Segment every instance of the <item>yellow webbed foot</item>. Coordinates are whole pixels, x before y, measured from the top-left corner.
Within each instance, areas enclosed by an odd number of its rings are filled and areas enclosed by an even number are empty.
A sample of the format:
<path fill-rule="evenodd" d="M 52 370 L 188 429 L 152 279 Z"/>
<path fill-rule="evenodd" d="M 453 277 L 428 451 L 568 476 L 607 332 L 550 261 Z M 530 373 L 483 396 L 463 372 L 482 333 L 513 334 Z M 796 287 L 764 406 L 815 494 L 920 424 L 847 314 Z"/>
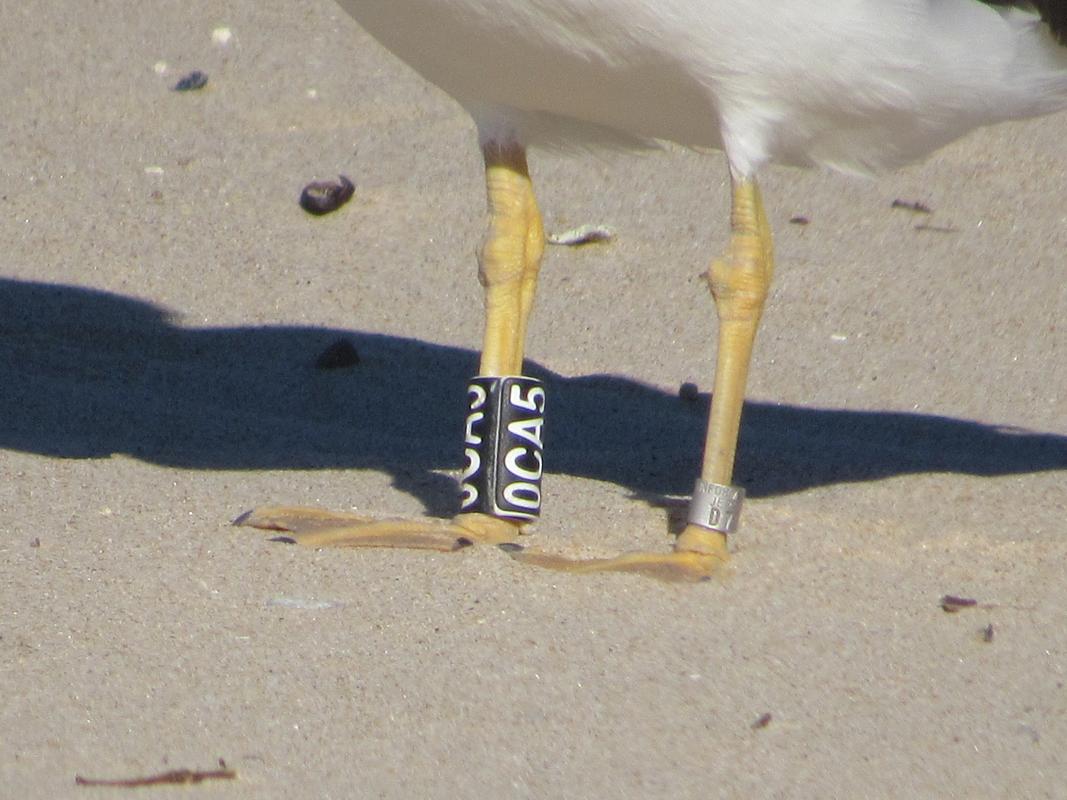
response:
<path fill-rule="evenodd" d="M 575 574 L 614 572 L 638 574 L 668 582 L 695 582 L 709 579 L 729 561 L 725 537 L 690 525 L 680 536 L 673 553 L 632 552 L 609 558 L 573 559 L 523 547 L 516 542 L 521 530 L 517 524 L 482 514 L 461 514 L 450 520 L 430 519 L 379 519 L 354 513 L 329 511 L 311 507 L 260 507 L 239 516 L 232 524 L 280 534 L 279 540 L 317 548 L 395 548 L 451 552 L 475 544 L 498 545 L 519 563 Z"/>
<path fill-rule="evenodd" d="M 725 536 L 690 525 L 680 536 L 673 552 L 665 553 L 631 552 L 610 558 L 572 559 L 535 550 L 524 549 L 515 544 L 505 544 L 501 546 L 519 562 L 557 571 L 580 574 L 599 572 L 618 572 L 639 574 L 668 582 L 695 582 L 707 580 L 728 563 L 729 557 Z"/>
<path fill-rule="evenodd" d="M 482 514 L 460 514 L 452 520 L 425 519 L 378 519 L 353 513 L 337 512 L 307 507 L 261 507 L 245 513 L 234 520 L 234 525 L 281 533 L 283 540 L 311 547 L 367 547 L 412 549 L 450 552 L 476 543 L 499 544 L 512 541 L 520 533 L 517 525 Z"/>

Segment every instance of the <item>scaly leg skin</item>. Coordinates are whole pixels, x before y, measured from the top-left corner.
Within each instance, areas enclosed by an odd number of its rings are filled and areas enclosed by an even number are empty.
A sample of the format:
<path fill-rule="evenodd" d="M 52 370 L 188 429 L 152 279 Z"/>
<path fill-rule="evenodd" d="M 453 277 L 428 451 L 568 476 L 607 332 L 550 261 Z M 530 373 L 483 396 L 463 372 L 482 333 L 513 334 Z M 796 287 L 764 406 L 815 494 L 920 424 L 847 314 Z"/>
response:
<path fill-rule="evenodd" d="M 708 276 L 720 323 L 715 380 L 701 475 L 709 483 L 727 485 L 731 483 L 746 382 L 755 337 L 773 273 L 772 236 L 755 179 L 735 179 L 733 183 L 730 244 L 725 256 L 711 265 Z M 681 533 L 672 553 L 628 553 L 615 558 L 574 560 L 528 550 L 513 554 L 521 561 L 557 570 L 580 573 L 602 571 L 636 572 L 671 581 L 704 580 L 728 560 L 726 535 L 690 523 Z"/>
<path fill-rule="evenodd" d="M 522 374 L 523 351 L 528 318 L 533 302 L 545 239 L 541 218 L 532 187 L 524 149 L 518 145 L 489 142 L 483 147 L 490 221 L 479 264 L 479 278 L 486 291 L 486 326 L 480 366 L 481 376 L 494 377 Z M 240 516 L 233 524 L 281 533 L 278 539 L 314 547 L 387 547 L 449 551 L 474 543 L 499 544 L 514 540 L 521 530 L 518 524 L 483 514 L 459 514 L 452 521 L 432 519 L 376 519 L 355 514 L 297 507 L 261 507 Z"/>

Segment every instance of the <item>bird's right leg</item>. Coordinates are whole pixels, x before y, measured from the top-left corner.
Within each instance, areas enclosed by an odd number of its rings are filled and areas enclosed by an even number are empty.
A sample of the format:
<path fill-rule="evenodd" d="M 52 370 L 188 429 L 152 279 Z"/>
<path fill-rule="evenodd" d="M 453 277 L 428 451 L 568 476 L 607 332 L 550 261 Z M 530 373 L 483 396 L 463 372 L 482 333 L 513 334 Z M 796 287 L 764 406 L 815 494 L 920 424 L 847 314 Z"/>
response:
<path fill-rule="evenodd" d="M 524 148 L 517 144 L 488 142 L 482 146 L 485 161 L 489 219 L 488 232 L 479 258 L 479 276 L 485 290 L 485 330 L 479 377 L 473 380 L 488 386 L 500 378 L 521 377 L 527 322 L 533 302 L 544 244 L 542 221 L 530 180 Z M 473 543 L 502 543 L 512 540 L 519 532 L 523 520 L 502 518 L 499 514 L 477 510 L 459 514 L 453 520 L 425 519 L 377 519 L 367 516 L 302 507 L 261 507 L 240 516 L 235 524 L 280 533 L 285 540 L 316 547 L 392 547 L 449 551 Z M 535 464 L 540 474 L 540 453 Z"/>

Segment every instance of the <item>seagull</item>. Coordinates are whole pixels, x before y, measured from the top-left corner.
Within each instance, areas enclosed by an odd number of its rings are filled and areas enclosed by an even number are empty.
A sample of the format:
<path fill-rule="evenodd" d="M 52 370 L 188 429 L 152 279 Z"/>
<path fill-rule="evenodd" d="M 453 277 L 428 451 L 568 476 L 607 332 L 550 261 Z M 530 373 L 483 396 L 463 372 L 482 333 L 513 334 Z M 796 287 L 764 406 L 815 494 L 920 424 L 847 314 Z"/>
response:
<path fill-rule="evenodd" d="M 484 159 L 489 221 L 477 268 L 485 294 L 485 329 L 479 371 L 469 388 L 462 512 L 452 520 L 380 520 L 313 509 L 266 507 L 245 514 L 239 523 L 288 533 L 287 539 L 314 546 L 391 546 L 448 550 L 476 542 L 498 543 L 521 561 L 570 572 L 625 571 L 678 580 L 704 580 L 729 558 L 728 538 L 736 531 L 744 490 L 731 483 L 745 389 L 757 329 L 773 272 L 772 236 L 756 179 L 761 169 L 771 162 L 867 176 L 913 162 L 980 126 L 1067 109 L 1067 0 L 539 0 L 337 0 L 368 33 L 427 80 L 453 97 L 473 118 Z M 649 148 L 665 142 L 724 153 L 731 180 L 730 238 L 724 254 L 711 262 L 707 277 L 719 321 L 714 383 L 701 472 L 695 482 L 687 523 L 670 553 L 634 552 L 611 558 L 574 560 L 521 547 L 514 540 L 539 509 L 544 390 L 523 375 L 524 343 L 546 239 L 527 162 L 527 148 Z"/>

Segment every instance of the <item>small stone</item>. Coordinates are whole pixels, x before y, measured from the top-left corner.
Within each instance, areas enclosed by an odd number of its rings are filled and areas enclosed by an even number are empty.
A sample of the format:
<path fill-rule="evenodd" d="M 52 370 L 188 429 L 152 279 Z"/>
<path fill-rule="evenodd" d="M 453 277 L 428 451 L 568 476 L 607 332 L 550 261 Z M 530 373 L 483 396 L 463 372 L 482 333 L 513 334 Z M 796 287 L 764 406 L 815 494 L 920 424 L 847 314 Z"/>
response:
<path fill-rule="evenodd" d="M 314 365 L 317 370 L 330 370 L 347 368 L 360 364 L 359 354 L 353 344 L 345 339 L 338 339 L 325 348 L 317 358 Z"/>
<path fill-rule="evenodd" d="M 311 183 L 303 188 L 299 201 L 300 206 L 307 212 L 313 215 L 320 216 L 336 210 L 349 201 L 354 193 L 354 185 L 345 175 L 340 175 L 337 182 L 328 181 Z"/>
<path fill-rule="evenodd" d="M 206 73 L 198 70 L 194 70 L 183 77 L 172 87 L 173 91 L 179 92 L 192 91 L 202 89 L 208 83 L 208 77 Z"/>
<path fill-rule="evenodd" d="M 680 385 L 678 394 L 679 398 L 688 403 L 693 403 L 699 401 L 699 390 L 697 385 L 692 382 L 684 382 Z"/>
<path fill-rule="evenodd" d="M 754 721 L 751 726 L 753 730 L 757 730 L 768 727 L 774 716 L 769 712 L 763 714 Z"/>

